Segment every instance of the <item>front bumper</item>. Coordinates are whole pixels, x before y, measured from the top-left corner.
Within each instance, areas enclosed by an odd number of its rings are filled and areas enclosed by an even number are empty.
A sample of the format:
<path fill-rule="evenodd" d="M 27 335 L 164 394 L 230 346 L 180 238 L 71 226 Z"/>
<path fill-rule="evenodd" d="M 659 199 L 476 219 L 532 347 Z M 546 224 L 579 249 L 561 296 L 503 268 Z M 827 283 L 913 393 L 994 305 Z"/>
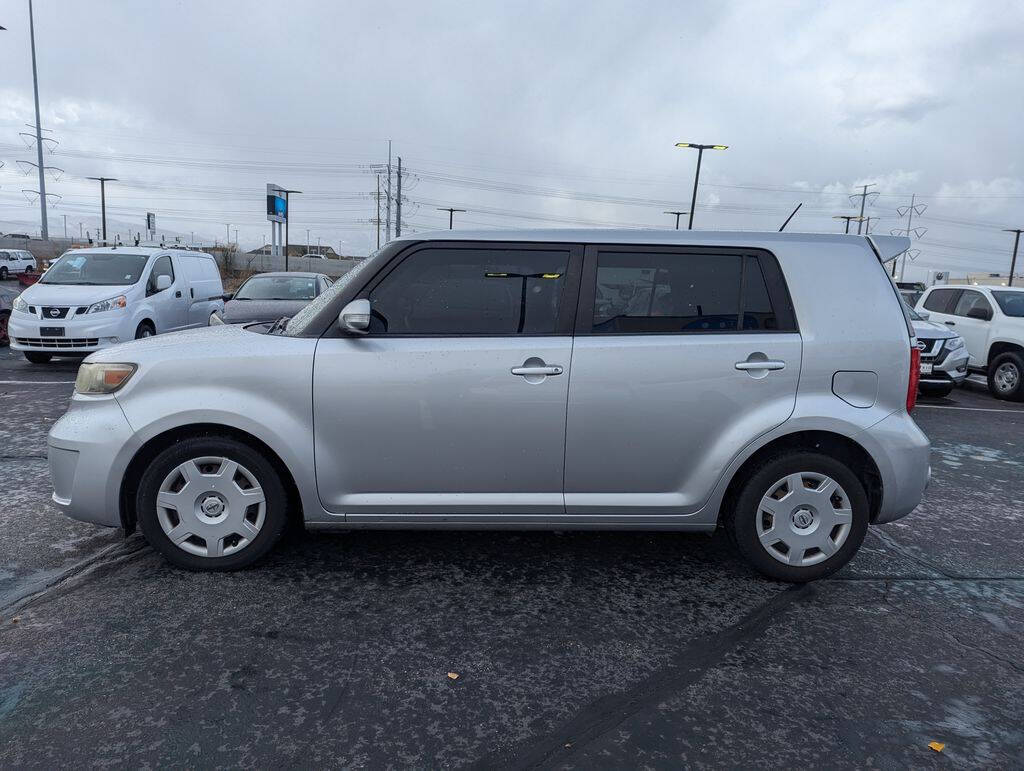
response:
<path fill-rule="evenodd" d="M 12 313 L 9 319 L 8 332 L 13 350 L 57 354 L 62 353 L 87 353 L 133 339 L 133 330 L 125 331 L 131 325 L 125 314 L 114 311 L 89 317 L 94 314 L 81 314 L 69 318 L 52 320 L 39 318 L 27 313 Z M 43 336 L 41 330 L 45 326 L 59 327 L 64 330 L 64 336 Z"/>
<path fill-rule="evenodd" d="M 921 385 L 941 386 L 950 384 L 959 385 L 966 379 L 969 355 L 965 346 L 951 352 L 944 349 L 935 357 L 922 356 L 922 364 L 932 364 L 932 372 L 928 374 L 922 374 L 919 381 Z"/>
<path fill-rule="evenodd" d="M 114 397 L 84 397 L 75 395 L 68 411 L 51 427 L 47 442 L 51 479 L 54 489 L 52 500 L 67 515 L 73 519 L 111 527 L 121 526 L 118 502 L 121 478 L 133 451 L 132 443 L 134 433 Z"/>
<path fill-rule="evenodd" d="M 890 522 L 910 514 L 919 504 L 930 481 L 930 441 L 906 411 L 898 411 L 857 435 L 855 439 L 870 453 L 878 468 L 882 483 L 882 501 L 873 523 L 877 524 Z"/>

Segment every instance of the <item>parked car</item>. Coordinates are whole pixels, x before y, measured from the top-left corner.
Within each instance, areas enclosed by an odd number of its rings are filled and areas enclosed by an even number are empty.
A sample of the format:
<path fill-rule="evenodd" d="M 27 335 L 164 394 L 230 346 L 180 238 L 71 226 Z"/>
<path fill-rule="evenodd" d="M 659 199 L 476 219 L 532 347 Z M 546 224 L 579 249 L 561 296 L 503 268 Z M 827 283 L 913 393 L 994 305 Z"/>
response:
<path fill-rule="evenodd" d="M 30 273 L 36 271 L 36 261 L 34 256 L 30 252 L 23 250 L 0 249 L 0 280 L 7 280 L 9 276 L 27 272 Z"/>
<path fill-rule="evenodd" d="M 223 288 L 218 266 L 211 255 L 201 252 L 139 247 L 107 247 L 67 251 L 44 273 L 38 282 L 27 288 L 15 299 L 9 325 L 12 349 L 21 350 L 31 363 L 46 363 L 54 355 L 83 355 L 124 341 L 208 324 L 212 314 L 223 310 Z"/>
<path fill-rule="evenodd" d="M 918 301 L 917 310 L 929 313 L 929 319 L 953 329 L 964 338 L 969 355 L 969 370 L 986 375 L 990 392 L 995 398 L 1019 401 L 1024 400 L 1024 289 L 1017 288 L 984 286 L 954 287 L 930 287 Z"/>
<path fill-rule="evenodd" d="M 225 304 L 223 318 L 224 323 L 245 323 L 261 321 L 273 321 L 282 317 L 291 317 L 312 301 L 330 286 L 329 278 L 320 274 L 301 272 L 270 272 L 250 276 L 235 293 L 224 294 Z"/>
<path fill-rule="evenodd" d="M 899 292 L 909 306 L 913 308 L 916 305 L 917 301 L 923 293 L 923 290 L 914 288 L 916 289 L 899 289 Z"/>
<path fill-rule="evenodd" d="M 303 259 L 309 259 L 326 260 L 328 259 L 327 255 L 315 253 L 306 253 L 300 256 Z"/>
<path fill-rule="evenodd" d="M 969 356 L 963 338 L 949 327 L 927 320 L 927 312 L 920 314 L 912 308 L 908 308 L 916 338 L 917 345 L 921 352 L 921 371 L 919 383 L 919 394 L 941 398 L 950 394 L 955 386 L 961 384 L 966 379 Z"/>
<path fill-rule="evenodd" d="M 1 236 L 5 238 L 12 239 L 30 240 L 31 236 L 29 234 L 21 233 L 8 233 Z"/>
<path fill-rule="evenodd" d="M 167 337 L 161 344 L 129 343 L 94 353 L 80 368 L 69 412 L 55 423 L 47 439 L 55 503 L 75 519 L 141 532 L 169 561 L 189 569 L 225 570 L 248 566 L 270 551 L 292 517 L 315 529 L 386 528 L 594 528 L 705 531 L 727 528 L 742 554 L 763 574 L 788 581 L 806 581 L 832 573 L 854 556 L 870 523 L 890 522 L 914 510 L 929 479 L 929 443 L 912 418 L 920 364 L 905 308 L 880 261 L 907 248 L 907 238 L 693 231 L 463 231 L 397 239 L 354 268 L 284 325 L 218 326 Z M 821 292 L 822 274 L 843 292 Z"/>

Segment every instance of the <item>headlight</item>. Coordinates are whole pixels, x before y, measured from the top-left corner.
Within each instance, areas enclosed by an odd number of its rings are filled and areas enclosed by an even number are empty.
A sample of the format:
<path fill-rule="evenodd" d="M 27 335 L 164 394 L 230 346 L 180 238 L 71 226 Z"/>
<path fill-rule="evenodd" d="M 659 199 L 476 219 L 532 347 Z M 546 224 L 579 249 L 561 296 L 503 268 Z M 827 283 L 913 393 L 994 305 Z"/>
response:
<path fill-rule="evenodd" d="M 12 304 L 13 310 L 26 313 L 29 312 L 29 304 L 19 295 L 14 299 Z"/>
<path fill-rule="evenodd" d="M 130 363 L 84 363 L 80 366 L 75 383 L 75 391 L 80 394 L 109 394 L 118 390 L 127 382 L 137 369 L 137 365 Z"/>
<path fill-rule="evenodd" d="M 95 303 L 88 307 L 87 313 L 91 313 L 102 312 L 126 307 L 126 298 L 123 294 L 116 297 Z"/>
<path fill-rule="evenodd" d="M 944 345 L 947 351 L 954 351 L 964 347 L 964 341 L 962 337 L 958 336 L 947 339 Z"/>

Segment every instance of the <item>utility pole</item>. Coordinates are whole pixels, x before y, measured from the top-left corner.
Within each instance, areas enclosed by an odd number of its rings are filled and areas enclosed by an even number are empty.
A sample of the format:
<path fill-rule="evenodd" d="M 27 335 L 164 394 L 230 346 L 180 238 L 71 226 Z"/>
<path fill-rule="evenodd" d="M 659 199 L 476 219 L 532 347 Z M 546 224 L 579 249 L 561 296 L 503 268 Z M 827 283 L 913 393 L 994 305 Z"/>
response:
<path fill-rule="evenodd" d="M 862 189 L 862 193 L 850 196 L 851 201 L 856 198 L 860 198 L 860 218 L 858 221 L 858 226 L 857 233 L 859 236 L 862 232 L 862 228 L 866 201 L 869 195 L 874 196 L 878 196 L 877 192 L 873 191 L 869 193 L 867 188 L 876 186 L 876 183 L 870 183 L 860 186 Z"/>
<path fill-rule="evenodd" d="M 379 251 L 380 247 L 381 214 L 380 197 L 380 176 L 379 172 L 376 176 L 377 185 L 376 200 L 376 247 Z"/>
<path fill-rule="evenodd" d="M 29 0 L 30 32 L 34 98 L 36 123 L 35 127 L 36 131 L 37 163 L 38 168 L 41 217 L 41 237 L 44 241 L 48 240 L 48 228 L 44 171 L 42 143 L 42 137 L 36 56 L 34 33 L 34 20 L 32 0 Z"/>
<path fill-rule="evenodd" d="M 1017 258 L 1020 236 L 1023 231 L 1020 229 L 1004 229 L 1004 232 L 1011 232 L 1015 234 L 1014 243 L 1013 254 L 1011 262 L 1010 273 L 1008 282 L 1008 286 L 1013 287 L 1014 274 Z"/>
<path fill-rule="evenodd" d="M 62 218 L 63 216 L 64 232 L 64 238 L 66 241 L 68 237 L 67 234 L 67 215 L 63 213 Z"/>
<path fill-rule="evenodd" d="M 689 214 L 685 211 L 665 211 L 662 213 L 676 216 L 675 217 L 675 229 L 679 231 L 680 219 L 681 215 Z"/>
<path fill-rule="evenodd" d="M 399 155 L 397 169 L 397 187 L 396 210 L 396 238 L 401 236 L 402 189 L 402 160 Z"/>
<path fill-rule="evenodd" d="M 238 242 L 238 230 L 236 227 L 235 232 L 235 237 L 234 242 L 237 248 Z"/>
<path fill-rule="evenodd" d="M 391 186 L 392 172 L 391 160 L 392 156 L 392 140 L 388 140 L 388 157 L 387 170 L 386 193 L 386 216 L 385 241 L 391 241 L 391 194 L 392 190 Z"/>
<path fill-rule="evenodd" d="M 107 235 L 105 208 L 105 183 L 108 181 L 117 181 L 117 178 L 95 177 L 86 177 L 88 179 L 100 182 L 101 190 L 101 210 L 102 232 L 102 241 L 104 246 L 106 245 Z"/>
<path fill-rule="evenodd" d="M 84 240 L 83 229 L 83 223 L 81 222 L 79 223 L 80 231 L 80 241 Z"/>
<path fill-rule="evenodd" d="M 912 232 L 919 240 L 927 232 L 927 228 L 912 228 L 912 221 L 915 214 L 921 216 L 927 208 L 927 204 L 916 205 L 916 194 L 912 194 L 911 202 L 909 207 L 897 207 L 897 213 L 900 217 L 907 216 L 907 228 L 889 231 L 894 235 L 902 234 L 909 238 Z M 899 281 L 903 281 L 907 255 L 905 251 L 901 256 L 893 260 L 892 277 L 897 278 L 896 265 L 900 264 Z M 913 260 L 919 252 L 915 249 L 912 256 Z"/>
<path fill-rule="evenodd" d="M 302 194 L 303 191 L 295 190 L 283 190 L 285 197 L 286 206 L 284 228 L 284 245 L 285 271 L 287 272 L 289 268 L 289 225 L 291 217 L 290 198 L 290 194 Z M 280 239 L 280 231 L 278 236 Z"/>
<path fill-rule="evenodd" d="M 449 229 L 452 230 L 453 228 L 453 213 L 458 212 L 464 213 L 467 211 L 462 209 L 456 208 L 450 208 L 438 207 L 438 211 L 447 211 L 449 214 Z"/>

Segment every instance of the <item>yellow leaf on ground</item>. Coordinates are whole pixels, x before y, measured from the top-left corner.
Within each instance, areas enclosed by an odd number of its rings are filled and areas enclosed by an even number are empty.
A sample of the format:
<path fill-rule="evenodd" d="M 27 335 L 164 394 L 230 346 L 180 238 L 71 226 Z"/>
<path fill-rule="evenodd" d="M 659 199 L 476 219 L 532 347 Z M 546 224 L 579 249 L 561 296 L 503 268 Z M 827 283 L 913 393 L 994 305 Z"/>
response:
<path fill-rule="evenodd" d="M 946 744 L 935 741 L 931 741 L 928 745 L 931 749 L 937 752 L 942 752 Z"/>
<path fill-rule="evenodd" d="M 459 678 L 459 674 L 456 672 L 447 672 L 447 677 L 452 680 L 455 680 Z"/>

